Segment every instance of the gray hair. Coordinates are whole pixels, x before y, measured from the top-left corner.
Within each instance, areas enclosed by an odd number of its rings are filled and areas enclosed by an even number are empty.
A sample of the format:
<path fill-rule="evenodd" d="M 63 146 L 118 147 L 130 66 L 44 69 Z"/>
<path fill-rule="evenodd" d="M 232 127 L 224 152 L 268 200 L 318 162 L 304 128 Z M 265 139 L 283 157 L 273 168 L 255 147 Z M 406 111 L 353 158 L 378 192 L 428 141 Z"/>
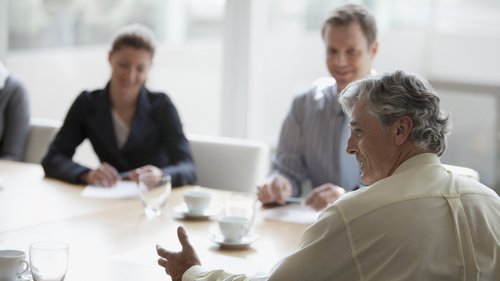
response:
<path fill-rule="evenodd" d="M 339 101 L 347 114 L 351 115 L 354 104 L 365 96 L 368 100 L 366 111 L 377 118 L 386 129 L 389 126 L 400 117 L 409 116 L 413 122 L 413 127 L 410 138 L 416 146 L 429 149 L 440 156 L 445 151 L 446 145 L 446 138 L 450 131 L 449 114 L 443 112 L 440 108 L 440 100 L 430 85 L 426 80 L 402 71 L 397 71 L 375 76 L 370 76 L 349 84 L 339 97 Z"/>

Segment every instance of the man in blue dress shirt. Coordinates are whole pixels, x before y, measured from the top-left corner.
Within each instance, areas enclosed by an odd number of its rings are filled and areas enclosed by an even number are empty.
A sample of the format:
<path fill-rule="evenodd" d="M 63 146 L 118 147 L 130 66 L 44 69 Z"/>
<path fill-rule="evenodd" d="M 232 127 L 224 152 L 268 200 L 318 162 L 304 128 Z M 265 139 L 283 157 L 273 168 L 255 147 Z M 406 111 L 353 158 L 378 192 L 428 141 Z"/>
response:
<path fill-rule="evenodd" d="M 301 196 L 304 183 L 310 182 L 313 189 L 306 198 L 306 204 L 318 210 L 323 209 L 347 191 L 355 189 L 359 183 L 359 168 L 354 158 L 345 153 L 348 131 L 347 120 L 337 99 L 338 94 L 351 82 L 370 75 L 373 60 L 377 52 L 378 44 L 376 37 L 377 29 L 374 17 L 364 7 L 356 5 L 345 5 L 333 10 L 323 24 L 322 33 L 326 49 L 326 65 L 332 77 L 319 79 L 307 90 L 295 98 L 283 124 L 276 155 L 273 161 L 273 170 L 270 176 L 258 186 L 258 198 L 263 203 L 273 203 L 284 204 L 289 196 Z"/>

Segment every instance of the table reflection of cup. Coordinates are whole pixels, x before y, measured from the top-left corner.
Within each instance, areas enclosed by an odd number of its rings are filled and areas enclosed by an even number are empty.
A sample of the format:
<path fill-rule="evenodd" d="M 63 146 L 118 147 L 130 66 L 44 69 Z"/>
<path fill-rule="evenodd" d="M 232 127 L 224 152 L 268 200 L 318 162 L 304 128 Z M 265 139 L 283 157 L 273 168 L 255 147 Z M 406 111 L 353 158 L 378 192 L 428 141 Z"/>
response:
<path fill-rule="evenodd" d="M 29 269 L 29 263 L 25 260 L 26 256 L 25 252 L 17 250 L 0 250 L 0 280 L 5 281 L 15 281 L 19 280 L 19 277 Z"/>
<path fill-rule="evenodd" d="M 183 198 L 185 203 L 187 207 L 187 210 L 190 215 L 204 215 L 209 206 L 211 197 L 210 193 L 201 189 L 193 189 L 183 192 Z"/>
<path fill-rule="evenodd" d="M 48 241 L 44 241 L 40 242 L 31 243 L 29 250 L 29 259 L 31 267 L 32 276 L 34 281 L 60 281 L 64 280 L 66 274 L 68 262 L 69 248 L 68 244 L 62 242 Z"/>
<path fill-rule="evenodd" d="M 138 186 L 139 190 L 140 198 L 143 204 L 146 215 L 151 216 L 160 216 L 170 194 L 171 190 L 171 179 L 170 175 L 166 175 L 161 173 L 157 173 L 153 171 L 144 171 L 139 174 Z"/>
<path fill-rule="evenodd" d="M 249 193 L 231 193 L 224 198 L 224 208 L 222 213 L 218 220 L 219 228 L 221 233 L 224 237 L 224 240 L 228 242 L 237 242 L 244 238 L 250 231 L 254 220 L 257 203 L 255 194 Z"/>

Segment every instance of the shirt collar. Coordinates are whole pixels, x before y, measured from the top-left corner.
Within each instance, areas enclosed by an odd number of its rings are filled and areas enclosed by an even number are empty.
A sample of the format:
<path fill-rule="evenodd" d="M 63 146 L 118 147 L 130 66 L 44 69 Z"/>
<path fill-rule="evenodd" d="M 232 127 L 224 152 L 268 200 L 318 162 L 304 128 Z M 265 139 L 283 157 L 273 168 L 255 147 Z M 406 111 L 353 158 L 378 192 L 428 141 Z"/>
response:
<path fill-rule="evenodd" d="M 397 167 L 393 174 L 398 174 L 403 172 L 416 166 L 425 165 L 441 165 L 440 159 L 439 158 L 436 154 L 427 152 L 428 153 L 424 153 L 418 154 L 406 160 Z"/>
<path fill-rule="evenodd" d="M 314 92 L 315 90 L 314 100 L 318 101 L 322 99 L 326 99 L 330 100 L 331 99 L 336 100 L 338 97 L 338 93 L 335 79 L 332 77 L 321 77 L 313 82 Z M 338 102 L 332 102 L 334 114 L 336 116 L 343 115 L 343 110 Z"/>

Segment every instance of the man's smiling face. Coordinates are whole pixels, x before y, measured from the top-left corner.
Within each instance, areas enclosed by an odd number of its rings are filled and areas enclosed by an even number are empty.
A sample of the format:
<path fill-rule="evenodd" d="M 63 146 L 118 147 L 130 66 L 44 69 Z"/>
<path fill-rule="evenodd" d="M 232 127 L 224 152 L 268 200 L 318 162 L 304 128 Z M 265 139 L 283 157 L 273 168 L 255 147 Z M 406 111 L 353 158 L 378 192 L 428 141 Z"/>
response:
<path fill-rule="evenodd" d="M 361 182 L 367 185 L 370 185 L 388 176 L 392 173 L 394 166 L 399 164 L 398 160 L 400 153 L 400 147 L 395 144 L 394 135 L 396 129 L 392 126 L 385 128 L 377 118 L 367 110 L 366 106 L 367 102 L 367 98 L 365 97 L 355 103 L 352 112 L 350 125 L 351 133 L 346 150 L 350 154 L 355 155 L 360 166 L 361 172 Z"/>

